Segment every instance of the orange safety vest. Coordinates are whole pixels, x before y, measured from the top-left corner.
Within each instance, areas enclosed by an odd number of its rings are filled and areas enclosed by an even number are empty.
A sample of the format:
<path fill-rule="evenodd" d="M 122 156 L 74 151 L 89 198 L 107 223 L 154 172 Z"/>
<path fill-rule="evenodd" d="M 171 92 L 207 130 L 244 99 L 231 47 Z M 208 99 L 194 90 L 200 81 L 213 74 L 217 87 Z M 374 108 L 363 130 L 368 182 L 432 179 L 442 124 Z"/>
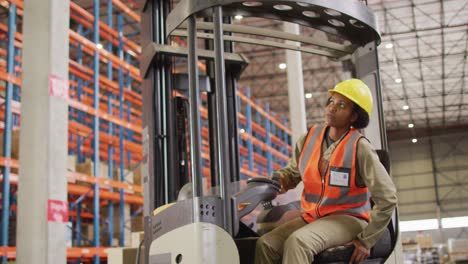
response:
<path fill-rule="evenodd" d="M 369 221 L 371 205 L 370 204 L 370 193 L 367 187 L 359 187 L 355 185 L 356 169 L 357 145 L 359 140 L 364 136 L 356 129 L 350 129 L 336 147 L 332 153 L 327 167 L 322 168 L 327 171 L 322 179 L 319 168 L 322 158 L 322 146 L 327 126 L 314 126 L 309 131 L 300 155 L 298 166 L 303 178 L 304 188 L 301 200 L 301 206 L 304 212 L 303 217 L 307 222 L 311 222 L 321 217 L 333 214 L 346 214 L 355 216 L 363 219 Z"/>

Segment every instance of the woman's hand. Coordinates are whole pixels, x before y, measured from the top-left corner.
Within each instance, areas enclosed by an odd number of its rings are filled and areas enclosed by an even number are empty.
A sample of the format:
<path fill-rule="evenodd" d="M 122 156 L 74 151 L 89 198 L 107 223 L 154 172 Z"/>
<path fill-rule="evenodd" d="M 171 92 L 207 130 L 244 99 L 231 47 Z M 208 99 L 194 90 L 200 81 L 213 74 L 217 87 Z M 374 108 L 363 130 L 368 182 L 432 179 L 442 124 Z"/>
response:
<path fill-rule="evenodd" d="M 279 184 L 280 184 L 281 188 L 279 194 L 283 194 L 287 192 L 288 190 L 293 189 L 294 189 L 301 180 L 301 178 L 293 178 L 277 177 L 276 179 Z"/>
<path fill-rule="evenodd" d="M 281 187 L 281 188 L 278 194 L 283 194 L 287 192 L 287 190 L 285 188 L 284 180 L 281 178 L 280 177 L 278 181 Z"/>
<path fill-rule="evenodd" d="M 355 239 L 350 243 L 355 246 L 355 248 L 349 263 L 351 264 L 356 263 L 358 263 L 365 260 L 369 257 L 370 253 L 370 249 L 366 248 L 364 244 L 359 240 L 357 239 Z"/>

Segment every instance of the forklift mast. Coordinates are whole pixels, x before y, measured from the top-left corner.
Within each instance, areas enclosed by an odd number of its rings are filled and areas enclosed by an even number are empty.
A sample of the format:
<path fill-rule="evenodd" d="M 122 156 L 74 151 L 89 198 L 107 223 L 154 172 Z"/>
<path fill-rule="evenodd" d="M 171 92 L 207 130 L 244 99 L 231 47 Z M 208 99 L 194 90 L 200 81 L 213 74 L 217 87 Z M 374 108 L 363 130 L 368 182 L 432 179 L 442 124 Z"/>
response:
<path fill-rule="evenodd" d="M 233 207 L 233 194 L 229 186 L 240 179 L 236 91 L 238 78 L 249 62 L 242 55 L 234 52 L 233 43 L 240 42 L 294 50 L 319 55 L 346 62 L 355 77 L 361 79 L 368 85 L 376 99 L 369 126 L 363 133 L 370 139 L 376 149 L 388 151 L 383 112 L 381 85 L 378 64 L 377 46 L 381 43 L 374 14 L 360 0 L 283 0 L 279 1 L 265 0 L 250 1 L 240 0 L 181 0 L 175 7 L 167 0 L 140 0 L 141 16 L 141 39 L 142 53 L 140 65 L 143 89 L 143 167 L 145 234 L 145 249 L 146 263 L 167 263 L 153 261 L 149 253 L 153 241 L 188 223 L 209 222 L 219 227 L 232 237 L 236 235 L 238 219 L 232 215 L 238 215 Z M 286 21 L 321 30 L 338 36 L 351 44 L 346 44 L 284 32 L 230 24 L 230 17 L 238 14 Z M 201 92 L 206 92 L 208 119 L 209 157 L 211 181 L 209 187 L 217 187 L 214 196 L 207 196 L 203 191 L 201 120 L 200 116 Z M 290 44 L 237 36 L 232 33 L 267 37 L 298 42 L 304 45 L 299 47 Z M 187 184 L 191 187 L 192 199 L 177 203 L 178 192 Z M 175 74 L 173 70 L 178 58 L 184 58 L 188 74 Z M 177 47 L 170 44 L 173 36 L 186 38 L 187 47 Z M 171 211 L 156 216 L 155 210 L 169 204 L 173 204 Z M 199 60 L 205 61 L 206 69 L 204 76 L 199 73 Z M 397 218 L 395 213 L 394 230 L 398 235 Z M 205 39 L 202 49 L 198 40 L 201 36 Z M 183 213 L 175 223 L 169 219 Z M 198 30 L 204 30 L 205 35 L 197 34 Z"/>

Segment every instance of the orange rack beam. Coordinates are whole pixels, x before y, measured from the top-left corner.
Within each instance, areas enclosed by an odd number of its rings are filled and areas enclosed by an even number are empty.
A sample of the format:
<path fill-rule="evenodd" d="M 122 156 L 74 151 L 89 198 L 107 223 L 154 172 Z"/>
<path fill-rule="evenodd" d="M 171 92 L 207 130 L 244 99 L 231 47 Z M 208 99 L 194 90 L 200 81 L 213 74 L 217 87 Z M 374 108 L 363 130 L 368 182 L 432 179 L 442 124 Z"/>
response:
<path fill-rule="evenodd" d="M 67 178 L 69 182 L 73 182 L 79 181 L 91 184 L 97 184 L 104 187 L 110 187 L 138 193 L 143 194 L 143 189 L 141 186 L 125 183 L 118 181 L 112 180 L 105 178 L 97 177 L 75 172 L 67 171 Z M 4 157 L 0 157 L 0 166 L 1 166 L 19 169 L 19 164 L 18 160 L 6 158 Z M 10 181 L 14 184 L 17 184 L 18 177 L 16 174 L 15 177 L 11 177 Z M 0 174 L 0 179 L 3 180 L 3 176 Z M 82 187 L 87 187 L 83 186 L 79 186 Z M 138 199 L 135 201 L 139 201 Z"/>
<path fill-rule="evenodd" d="M 78 22 L 84 26 L 89 29 L 93 29 L 94 16 L 78 5 L 70 1 L 71 14 L 70 15 L 72 19 Z M 119 36 L 117 32 L 101 21 L 100 20 L 99 25 L 101 36 L 105 39 L 112 42 L 114 45 L 118 46 L 118 40 Z M 141 48 L 139 45 L 123 36 L 122 38 L 124 45 L 124 50 L 128 52 L 130 50 L 136 54 L 141 54 Z M 139 56 L 137 55 L 136 57 L 138 60 Z"/>
<path fill-rule="evenodd" d="M 290 129 L 286 127 L 277 120 L 273 118 L 270 114 L 266 113 L 260 106 L 256 104 L 249 98 L 243 94 L 238 91 L 237 94 L 240 98 L 242 100 L 247 103 L 251 105 L 253 109 L 260 113 L 265 117 L 267 118 L 278 127 L 285 131 L 290 135 L 292 134 L 291 130 Z"/>
<path fill-rule="evenodd" d="M 107 258 L 107 248 L 105 247 L 96 247 L 98 248 L 90 247 L 79 247 L 81 248 L 75 247 L 77 248 L 67 248 L 67 259 L 72 259 L 85 258 L 89 259 L 92 258 L 97 255 L 104 259 Z M 0 247 L 0 256 L 5 256 L 9 259 L 15 259 L 16 257 L 16 247 Z"/>

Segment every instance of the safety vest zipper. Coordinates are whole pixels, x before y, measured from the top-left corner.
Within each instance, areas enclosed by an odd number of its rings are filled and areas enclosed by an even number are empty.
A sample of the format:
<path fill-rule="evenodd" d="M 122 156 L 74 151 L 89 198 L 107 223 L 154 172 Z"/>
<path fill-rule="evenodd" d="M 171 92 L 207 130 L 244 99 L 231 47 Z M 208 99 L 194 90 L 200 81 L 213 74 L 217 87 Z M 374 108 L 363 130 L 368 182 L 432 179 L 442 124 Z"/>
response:
<path fill-rule="evenodd" d="M 321 176 L 321 192 L 320 197 L 317 203 L 316 208 L 316 213 L 319 218 L 320 216 L 319 207 L 324 195 L 325 185 L 325 180 L 324 176 Z"/>

